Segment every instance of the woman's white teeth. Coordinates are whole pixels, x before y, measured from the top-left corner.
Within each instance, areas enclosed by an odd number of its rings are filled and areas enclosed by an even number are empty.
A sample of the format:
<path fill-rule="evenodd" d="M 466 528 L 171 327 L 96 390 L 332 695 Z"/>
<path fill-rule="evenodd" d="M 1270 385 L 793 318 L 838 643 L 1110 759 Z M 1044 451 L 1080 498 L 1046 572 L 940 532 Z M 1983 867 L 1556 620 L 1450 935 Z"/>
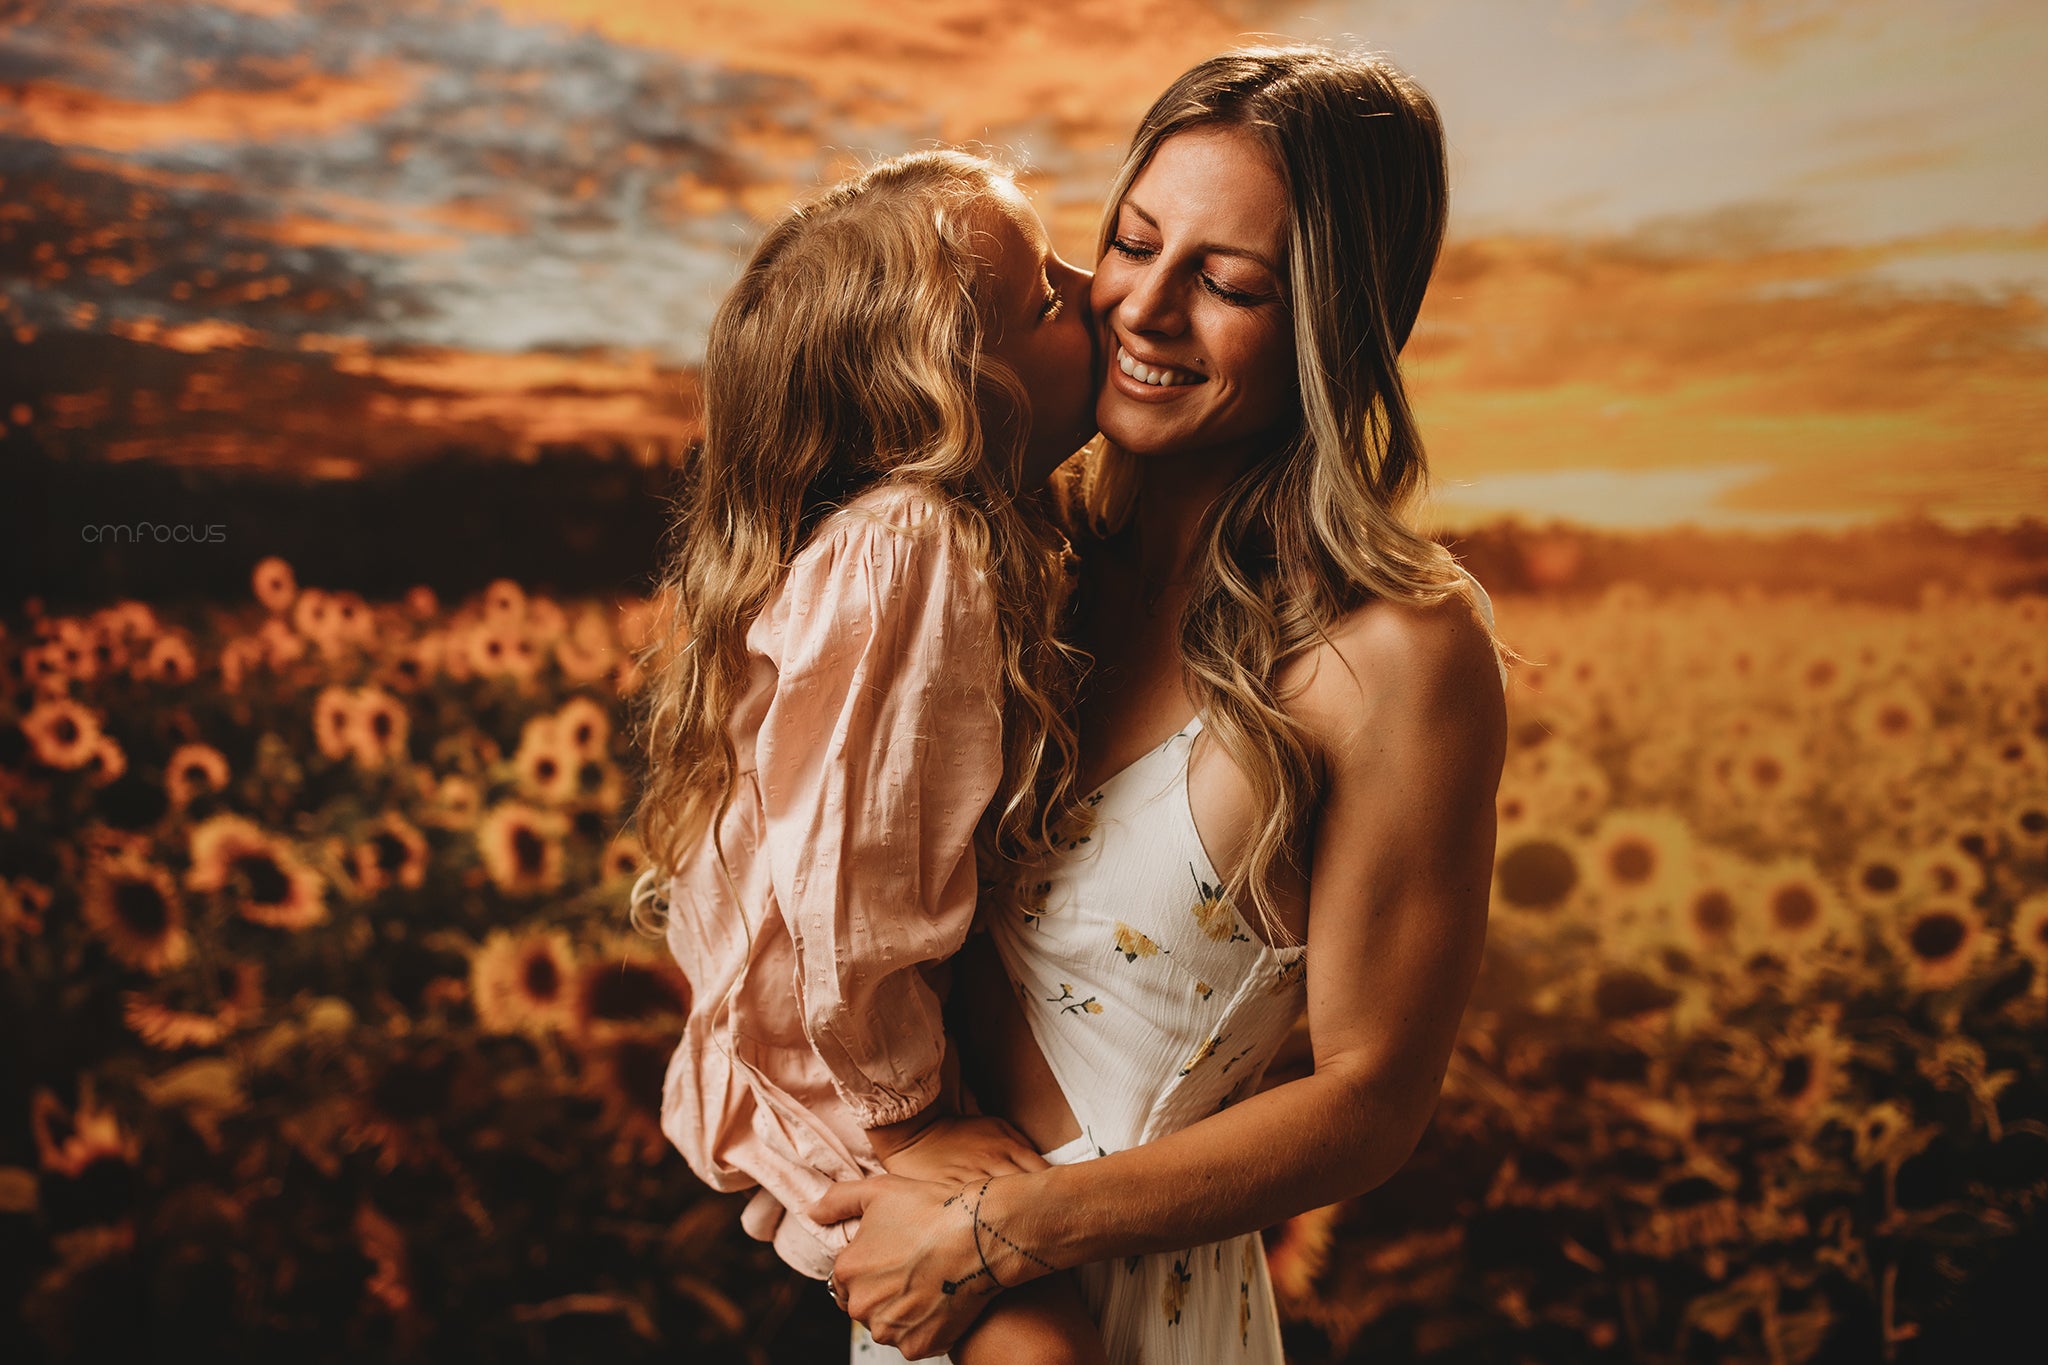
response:
<path fill-rule="evenodd" d="M 1154 369 L 1136 361 L 1120 346 L 1118 352 L 1118 363 L 1122 372 L 1148 385 L 1168 387 L 1194 382 L 1192 378 L 1177 371 Z"/>

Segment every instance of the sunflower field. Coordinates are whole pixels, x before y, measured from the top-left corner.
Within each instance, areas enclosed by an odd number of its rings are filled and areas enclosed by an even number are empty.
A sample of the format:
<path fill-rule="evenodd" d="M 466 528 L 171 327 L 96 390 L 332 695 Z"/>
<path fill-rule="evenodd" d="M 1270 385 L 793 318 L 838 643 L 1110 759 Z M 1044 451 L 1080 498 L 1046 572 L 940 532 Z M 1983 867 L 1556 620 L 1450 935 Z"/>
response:
<path fill-rule="evenodd" d="M 28 604 L 0 637 L 0 1009 L 0 1354 L 11 1360 L 97 1360 L 171 1344 L 221 1360 L 843 1360 L 846 1321 L 737 1226 L 741 1197 L 704 1191 L 657 1128 L 659 1086 L 690 992 L 660 943 L 629 927 L 625 903 L 644 856 L 626 821 L 639 784 L 628 729 L 649 602 L 552 599 L 507 580 L 449 607 L 423 587 L 392 603 L 298 585 L 287 563 L 257 565 L 248 605 L 160 613 L 134 600 L 67 617 Z M 1502 630 L 1517 651 L 1489 950 L 1434 1125 L 1407 1169 L 1365 1198 L 1302 1216 L 1268 1234 L 1293 1360 L 1936 1361 L 1986 1337 L 1985 1286 L 2038 1284 L 2048 1135 L 2048 598 L 1928 595 L 1914 608 L 1790 594 L 1652 592 L 1625 586 L 1592 596 L 1496 598 Z"/>

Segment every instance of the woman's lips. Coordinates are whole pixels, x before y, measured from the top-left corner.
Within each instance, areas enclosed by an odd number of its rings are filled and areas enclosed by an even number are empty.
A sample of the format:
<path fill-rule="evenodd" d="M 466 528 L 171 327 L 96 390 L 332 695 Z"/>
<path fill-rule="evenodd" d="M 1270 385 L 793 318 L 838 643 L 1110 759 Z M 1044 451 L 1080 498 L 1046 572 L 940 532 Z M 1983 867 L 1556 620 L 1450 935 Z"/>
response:
<path fill-rule="evenodd" d="M 1148 398 L 1162 396 L 1175 389 L 1205 383 L 1207 376 L 1174 367 L 1151 364 L 1137 359 L 1119 344 L 1116 348 L 1111 380 L 1120 391 Z"/>

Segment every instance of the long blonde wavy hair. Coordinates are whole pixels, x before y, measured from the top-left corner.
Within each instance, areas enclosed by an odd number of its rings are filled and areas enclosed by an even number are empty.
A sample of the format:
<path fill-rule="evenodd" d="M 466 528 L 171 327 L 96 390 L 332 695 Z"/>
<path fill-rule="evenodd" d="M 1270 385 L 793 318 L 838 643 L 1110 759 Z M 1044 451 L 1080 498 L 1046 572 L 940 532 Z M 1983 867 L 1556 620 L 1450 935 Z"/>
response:
<path fill-rule="evenodd" d="M 713 318 L 703 372 L 705 432 L 676 504 L 663 576 L 654 598 L 662 613 L 637 656 L 649 680 L 639 732 L 650 766 L 634 816 L 651 863 L 631 895 L 632 922 L 647 932 L 641 907 L 658 904 L 667 879 L 730 806 L 738 762 L 727 726 L 747 682 L 745 634 L 818 524 L 831 510 L 885 479 L 926 489 L 945 508 L 944 525 L 985 573 L 996 605 L 1002 669 L 1004 773 L 977 840 L 985 878 L 1001 876 L 988 863 L 1033 861 L 1051 848 L 1048 829 L 1074 812 L 1075 741 L 1069 714 L 1081 656 L 1056 635 L 1065 591 L 1063 544 L 1048 517 L 1019 495 L 1019 473 L 1029 432 L 1029 399 L 1013 371 L 983 348 L 995 315 L 994 291 L 983 256 L 1009 167 L 956 151 L 934 149 L 884 160 L 788 213 L 767 232 Z"/>
<path fill-rule="evenodd" d="M 1411 526 L 1412 511 L 1426 484 L 1428 466 L 1397 358 L 1415 323 L 1445 233 L 1448 205 L 1445 141 L 1436 106 L 1414 81 L 1379 56 L 1310 45 L 1238 49 L 1197 64 L 1161 95 L 1141 122 L 1109 194 L 1097 252 L 1107 254 L 1124 196 L 1165 139 L 1194 128 L 1240 128 L 1261 142 L 1289 190 L 1288 279 L 1300 401 L 1296 423 L 1221 494 L 1202 522 L 1179 637 L 1186 687 L 1219 744 L 1248 777 L 1263 820 L 1227 890 L 1239 904 L 1249 903 L 1275 942 L 1284 938 L 1268 887 L 1281 864 L 1299 865 L 1302 838 L 1318 797 L 1310 740 L 1275 693 L 1283 666 L 1319 643 L 1344 614 L 1376 597 L 1424 606 L 1471 593 L 1450 552 Z M 1139 494 L 1141 462 L 1098 439 L 1073 477 L 1088 528 L 1100 536 L 1118 530 Z"/>

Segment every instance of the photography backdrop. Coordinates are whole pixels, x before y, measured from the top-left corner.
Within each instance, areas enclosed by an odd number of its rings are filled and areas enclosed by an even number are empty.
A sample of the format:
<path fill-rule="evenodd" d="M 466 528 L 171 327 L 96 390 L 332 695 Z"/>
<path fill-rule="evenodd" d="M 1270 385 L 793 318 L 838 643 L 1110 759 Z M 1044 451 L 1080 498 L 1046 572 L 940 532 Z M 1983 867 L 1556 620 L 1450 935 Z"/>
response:
<path fill-rule="evenodd" d="M 1378 1192 L 1269 1234 L 1296 1359 L 1941 1360 L 2033 1328 L 2048 1180 L 2048 443 L 2047 14 L 2030 4 L 1718 0 L 1403 3 L 537 0 L 13 0 L 0 8 L 0 967 L 0 1353 L 65 1360 L 177 1343 L 230 1358 L 811 1359 L 843 1348 L 844 1320 L 737 1231 L 735 1200 L 702 1191 L 651 1122 L 688 984 L 626 918 L 639 645 L 672 482 L 700 420 L 693 374 L 710 314 L 761 227 L 793 199 L 878 156 L 948 141 L 1010 157 L 1069 260 L 1091 262 L 1101 195 L 1143 108 L 1192 61 L 1262 36 L 1357 42 L 1387 51 L 1438 99 L 1452 140 L 1452 234 L 1406 360 L 1434 467 L 1431 522 L 1492 590 L 1518 669 L 1489 958 L 1435 1125 L 1409 1170 Z"/>

